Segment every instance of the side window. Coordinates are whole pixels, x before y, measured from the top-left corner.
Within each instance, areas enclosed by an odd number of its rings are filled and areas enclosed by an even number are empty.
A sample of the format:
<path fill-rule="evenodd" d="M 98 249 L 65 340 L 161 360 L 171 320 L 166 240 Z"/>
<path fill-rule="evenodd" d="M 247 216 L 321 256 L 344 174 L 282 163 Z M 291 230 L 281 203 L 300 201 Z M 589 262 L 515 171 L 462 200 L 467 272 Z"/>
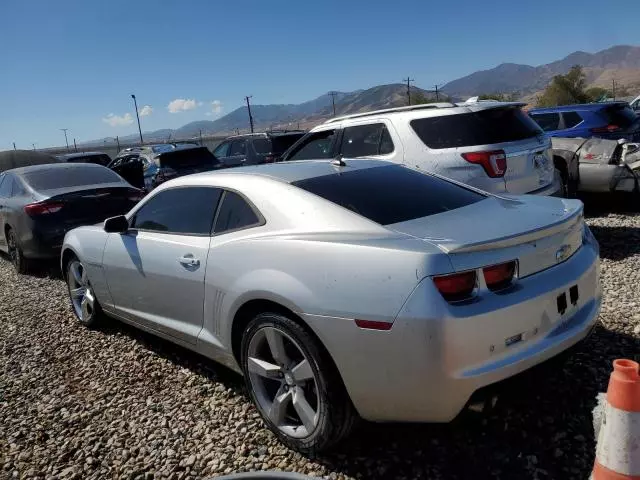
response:
<path fill-rule="evenodd" d="M 154 196 L 137 211 L 131 223 L 131 228 L 161 232 L 186 234 L 209 235 L 210 233 L 218 203 L 222 194 L 222 190 L 210 187 L 186 187 L 167 190 L 161 192 Z"/>
<path fill-rule="evenodd" d="M 11 196 L 14 197 L 21 196 L 25 194 L 26 193 L 23 187 L 20 183 L 19 181 L 14 178 L 12 184 L 12 189 Z"/>
<path fill-rule="evenodd" d="M 228 155 L 229 147 L 230 143 L 228 142 L 224 142 L 217 146 L 213 152 L 213 155 L 220 158 L 221 157 L 227 157 Z"/>
<path fill-rule="evenodd" d="M 562 114 L 564 121 L 564 127 L 567 128 L 572 128 L 574 127 L 583 121 L 582 117 L 576 112 L 565 112 Z"/>
<path fill-rule="evenodd" d="M 531 114 L 531 116 L 538 124 L 544 131 L 553 131 L 559 129 L 559 124 L 560 118 L 559 113 L 543 113 L 539 114 Z"/>
<path fill-rule="evenodd" d="M 246 155 L 246 140 L 242 139 L 243 140 L 237 140 L 233 141 L 230 143 L 229 152 L 228 156 L 235 156 Z"/>
<path fill-rule="evenodd" d="M 377 124 L 364 125 L 345 128 L 342 141 L 341 150 L 342 155 L 346 157 L 357 157 L 372 156 L 391 153 L 394 149 L 393 143 L 386 127 L 383 123 L 375 123 Z M 384 142 L 384 150 L 383 147 L 383 140 Z"/>
<path fill-rule="evenodd" d="M 336 133 L 334 129 L 309 134 L 307 137 L 304 137 L 300 144 L 295 148 L 288 157 L 287 160 L 297 160 L 322 159 L 331 158 L 332 154 L 332 148 Z"/>
<path fill-rule="evenodd" d="M 6 174 L 0 177 L 0 198 L 7 198 L 11 197 L 13 178 Z"/>
<path fill-rule="evenodd" d="M 216 220 L 214 229 L 214 233 L 218 234 L 227 231 L 256 226 L 260 223 L 260 220 L 252 208 L 239 194 L 230 191 L 226 191 L 223 198 Z"/>

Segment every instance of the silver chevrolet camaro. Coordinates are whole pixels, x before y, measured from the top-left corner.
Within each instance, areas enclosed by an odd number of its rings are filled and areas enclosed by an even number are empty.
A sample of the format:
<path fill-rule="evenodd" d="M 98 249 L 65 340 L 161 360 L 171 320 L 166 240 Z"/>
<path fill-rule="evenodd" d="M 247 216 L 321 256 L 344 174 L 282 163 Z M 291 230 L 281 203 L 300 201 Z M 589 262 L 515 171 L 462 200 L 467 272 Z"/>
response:
<path fill-rule="evenodd" d="M 344 437 L 357 417 L 379 422 L 449 422 L 466 406 L 474 392 L 549 359 L 585 338 L 595 323 L 601 303 L 598 245 L 584 221 L 581 201 L 530 196 L 494 196 L 430 174 L 381 161 L 340 159 L 275 164 L 191 175 L 164 183 L 124 216 L 109 218 L 103 225 L 75 228 L 65 236 L 61 261 L 74 311 L 81 323 L 91 327 L 111 316 L 189 348 L 244 374 L 250 396 L 268 427 L 286 444 L 302 452 L 320 451 Z"/>

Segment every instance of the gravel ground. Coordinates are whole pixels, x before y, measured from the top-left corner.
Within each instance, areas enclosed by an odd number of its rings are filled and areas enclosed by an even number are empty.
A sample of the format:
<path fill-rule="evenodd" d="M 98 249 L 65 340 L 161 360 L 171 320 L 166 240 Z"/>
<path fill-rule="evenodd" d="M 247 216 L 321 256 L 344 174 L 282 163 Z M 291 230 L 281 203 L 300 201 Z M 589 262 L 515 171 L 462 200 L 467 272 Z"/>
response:
<path fill-rule="evenodd" d="M 265 428 L 244 394 L 240 377 L 201 357 L 116 322 L 102 331 L 88 331 L 74 322 L 63 281 L 51 274 L 17 277 L 6 260 L 0 261 L 0 478 L 174 478 L 199 478 L 252 469 L 279 469 L 332 478 L 577 478 L 586 479 L 593 463 L 594 443 L 591 413 L 597 392 L 605 389 L 612 359 L 640 355 L 640 287 L 640 213 L 592 213 L 588 221 L 601 244 L 602 276 L 605 294 L 600 327 L 563 367 L 518 381 L 489 414 L 466 414 L 450 425 L 422 425 L 400 426 L 362 425 L 349 441 L 333 453 L 308 459 L 281 446 Z"/>

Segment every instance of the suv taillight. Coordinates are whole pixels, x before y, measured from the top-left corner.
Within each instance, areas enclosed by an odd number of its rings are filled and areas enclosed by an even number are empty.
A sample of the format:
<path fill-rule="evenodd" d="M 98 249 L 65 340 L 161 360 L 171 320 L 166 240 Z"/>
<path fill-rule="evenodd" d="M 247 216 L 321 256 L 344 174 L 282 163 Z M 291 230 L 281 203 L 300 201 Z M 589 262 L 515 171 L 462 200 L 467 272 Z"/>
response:
<path fill-rule="evenodd" d="M 507 168 L 507 161 L 505 153 L 503 150 L 495 150 L 497 151 L 477 152 L 462 153 L 462 157 L 468 162 L 481 165 L 489 177 L 494 178 L 499 178 L 504 176 Z"/>
<path fill-rule="evenodd" d="M 617 131 L 621 129 L 618 125 L 611 124 L 604 127 L 600 127 L 589 129 L 593 133 L 611 133 Z"/>
<path fill-rule="evenodd" d="M 47 201 L 43 201 L 45 202 L 40 202 L 28 204 L 24 206 L 24 210 L 29 216 L 33 216 L 47 214 L 55 213 L 59 211 L 63 208 L 64 204 L 63 202 Z"/>

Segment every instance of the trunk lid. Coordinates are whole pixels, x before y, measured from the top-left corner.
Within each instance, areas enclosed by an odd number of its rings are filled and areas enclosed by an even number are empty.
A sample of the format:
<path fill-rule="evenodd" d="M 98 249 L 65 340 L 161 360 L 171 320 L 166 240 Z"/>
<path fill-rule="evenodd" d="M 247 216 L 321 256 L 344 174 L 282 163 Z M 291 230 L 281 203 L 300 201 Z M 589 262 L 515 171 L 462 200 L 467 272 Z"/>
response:
<path fill-rule="evenodd" d="M 514 143 L 498 145 L 505 153 L 507 161 L 507 169 L 504 176 L 507 191 L 512 194 L 525 194 L 546 187 L 554 181 L 554 167 L 551 148 L 551 139 L 540 136 L 528 140 Z"/>
<path fill-rule="evenodd" d="M 491 197 L 453 211 L 386 226 L 390 229 L 429 242 L 448 254 L 456 272 L 517 259 L 519 276 L 524 277 L 550 267 L 571 257 L 582 246 L 583 220 L 583 206 L 581 201 L 531 196 L 523 197 L 506 197 Z"/>

